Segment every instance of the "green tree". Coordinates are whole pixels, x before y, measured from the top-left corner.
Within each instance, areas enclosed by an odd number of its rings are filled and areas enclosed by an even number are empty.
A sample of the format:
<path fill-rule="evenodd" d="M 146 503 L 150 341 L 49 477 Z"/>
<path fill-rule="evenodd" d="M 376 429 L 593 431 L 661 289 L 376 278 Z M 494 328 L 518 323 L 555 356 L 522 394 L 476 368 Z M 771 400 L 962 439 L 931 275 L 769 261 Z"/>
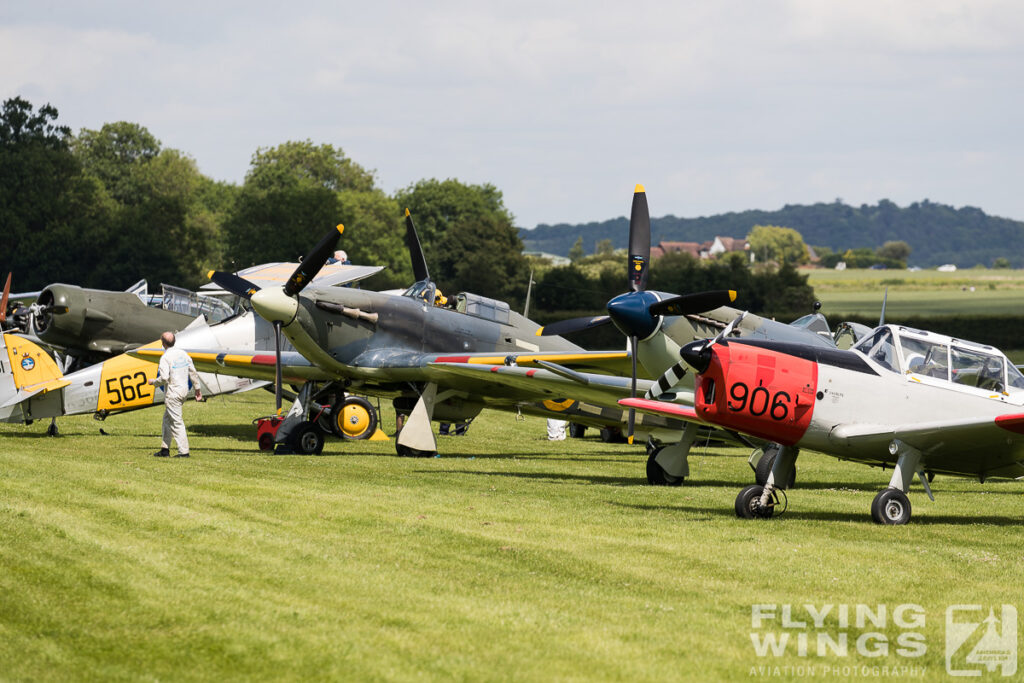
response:
<path fill-rule="evenodd" d="M 878 256 L 882 259 L 888 261 L 901 263 L 904 267 L 911 253 L 911 247 L 906 241 L 886 241 L 878 250 Z"/>
<path fill-rule="evenodd" d="M 395 194 L 399 205 L 410 210 L 414 219 L 432 277 L 445 292 L 469 291 L 517 304 L 524 298 L 529 269 L 512 215 L 504 205 L 501 192 L 491 184 L 468 185 L 453 179 L 443 180 L 430 179 L 421 181 Z"/>
<path fill-rule="evenodd" d="M 344 211 L 342 200 L 343 192 L 373 192 L 373 176 L 331 145 L 317 145 L 307 141 L 286 143 L 273 148 L 260 148 L 253 156 L 244 184 L 231 208 L 224 226 L 227 258 L 233 270 L 270 261 L 296 261 L 310 249 L 330 227 L 348 221 L 354 229 L 359 221 L 356 213 Z M 374 203 L 352 194 L 353 204 L 365 207 L 378 206 Z M 393 227 L 383 234 L 398 237 Z M 341 246 L 347 249 L 348 241 L 343 236 Z M 376 257 L 367 264 L 378 263 Z M 360 255 L 357 247 L 352 255 Z M 371 214 L 379 215 L 375 207 Z"/>
<path fill-rule="evenodd" d="M 568 252 L 568 258 L 574 263 L 578 262 L 586 256 L 584 248 L 582 235 L 580 235 Z"/>
<path fill-rule="evenodd" d="M 597 242 L 595 246 L 595 254 L 605 257 L 613 255 L 615 250 L 611 239 L 604 239 Z"/>
<path fill-rule="evenodd" d="M 1007 269 L 1011 267 L 1011 265 L 1008 259 L 1004 257 L 998 257 L 994 259 L 992 267 L 995 269 Z"/>
<path fill-rule="evenodd" d="M 109 206 L 99 185 L 82 175 L 80 165 L 70 150 L 70 129 L 57 124 L 58 110 L 47 104 L 35 111 L 32 104 L 19 96 L 5 101 L 0 112 L 0 231 L 5 245 L 0 255 L 3 271 L 13 271 L 17 289 L 37 289 L 56 281 L 90 284 L 93 262 L 98 255 L 96 247 L 109 227 Z"/>
<path fill-rule="evenodd" d="M 775 226 L 755 225 L 747 237 L 751 250 L 759 261 L 763 262 L 772 260 L 782 264 L 796 265 L 808 262 L 808 250 L 800 233 L 790 228 Z"/>
<path fill-rule="evenodd" d="M 125 206 L 144 201 L 140 189 L 139 170 L 157 157 L 161 149 L 161 143 L 144 126 L 124 121 L 105 124 L 98 130 L 83 129 L 71 142 L 71 148 L 85 172 L 100 180 L 111 198 Z"/>
<path fill-rule="evenodd" d="M 207 271 L 221 266 L 222 244 L 220 228 L 230 191 L 201 175 L 192 159 L 177 150 L 161 148 L 160 142 L 142 125 L 126 122 L 104 124 L 99 130 L 84 129 L 72 140 L 71 149 L 80 163 L 84 175 L 101 187 L 111 209 L 110 226 L 90 247 L 97 252 L 92 260 L 92 278 L 100 280 L 99 286 L 110 288 L 123 287 L 145 276 L 152 285 L 166 283 L 195 288 L 205 282 Z"/>

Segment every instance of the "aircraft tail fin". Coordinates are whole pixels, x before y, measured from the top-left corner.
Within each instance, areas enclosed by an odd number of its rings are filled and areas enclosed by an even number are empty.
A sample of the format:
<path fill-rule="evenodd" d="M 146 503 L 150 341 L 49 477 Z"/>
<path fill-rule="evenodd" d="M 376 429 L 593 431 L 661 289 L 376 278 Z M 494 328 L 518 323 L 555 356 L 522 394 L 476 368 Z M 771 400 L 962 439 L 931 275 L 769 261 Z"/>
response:
<path fill-rule="evenodd" d="M 10 405 L 30 397 L 68 386 L 71 382 L 64 378 L 63 374 L 54 359 L 35 343 L 17 335 L 11 334 L 2 334 L 3 347 L 0 351 L 0 361 L 7 360 L 16 394 L 11 400 L 6 401 L 4 405 Z"/>

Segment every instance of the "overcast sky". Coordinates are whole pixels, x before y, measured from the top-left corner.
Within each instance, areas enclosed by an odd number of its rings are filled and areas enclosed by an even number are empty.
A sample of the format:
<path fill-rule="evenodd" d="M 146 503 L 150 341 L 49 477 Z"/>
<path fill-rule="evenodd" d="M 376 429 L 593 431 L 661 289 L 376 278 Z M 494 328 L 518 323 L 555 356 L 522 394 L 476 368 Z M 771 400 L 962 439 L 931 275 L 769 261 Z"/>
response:
<path fill-rule="evenodd" d="M 839 199 L 857 205 L 887 198 L 902 206 L 925 198 L 1024 221 L 1024 2 L 946 0 L 582 2 L 485 1 L 369 2 L 176 2 L 5 0 L 0 6 L 0 98 L 21 95 L 37 107 L 50 102 L 74 131 L 124 119 L 145 126 L 166 146 L 185 151 L 210 178 L 241 183 L 255 149 L 303 139 L 335 145 L 363 167 L 375 169 L 379 185 L 389 192 L 431 176 L 497 185 L 520 226 L 608 219 L 628 213 L 634 184 L 646 185 L 652 215 L 692 216 Z"/>

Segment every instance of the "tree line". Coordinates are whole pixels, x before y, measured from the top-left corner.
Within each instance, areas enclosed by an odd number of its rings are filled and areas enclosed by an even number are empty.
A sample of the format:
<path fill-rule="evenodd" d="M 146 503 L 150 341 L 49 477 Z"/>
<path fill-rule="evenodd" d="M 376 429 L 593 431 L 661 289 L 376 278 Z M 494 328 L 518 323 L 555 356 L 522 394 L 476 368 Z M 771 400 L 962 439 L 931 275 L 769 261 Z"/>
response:
<path fill-rule="evenodd" d="M 838 199 L 833 202 L 808 205 L 787 205 L 776 211 L 751 210 L 696 218 L 682 218 L 670 215 L 652 219 L 652 234 L 655 241 L 706 241 L 718 236 L 743 237 L 749 234 L 753 226 L 784 226 L 798 231 L 805 241 L 821 253 L 839 253 L 835 260 L 870 261 L 868 250 L 883 259 L 874 262 L 884 263 L 889 256 L 876 254 L 887 242 L 903 242 L 913 254 L 908 264 L 924 267 L 953 263 L 960 267 L 1024 267 L 1024 222 L 988 215 L 980 209 L 968 206 L 958 208 L 926 200 L 901 207 L 884 198 L 874 205 L 849 206 Z M 588 252 L 601 240 L 610 239 L 615 248 L 625 248 L 629 219 L 620 217 L 606 221 L 583 224 L 542 224 L 521 234 L 527 249 L 567 255 L 579 236 L 584 236 Z"/>
<path fill-rule="evenodd" d="M 446 292 L 469 291 L 504 300 L 521 310 L 532 271 L 534 311 L 601 311 L 608 299 L 626 289 L 625 257 L 607 245 L 601 261 L 559 269 L 527 258 L 513 217 L 496 186 L 466 184 L 454 179 L 423 179 L 389 195 L 376 185 L 375 174 L 332 145 L 296 140 L 256 150 L 242 184 L 219 182 L 202 175 L 188 153 L 166 147 L 141 124 L 121 121 L 76 133 L 58 123 L 58 109 L 48 104 L 37 108 L 19 96 L 5 101 L 0 114 L 0 274 L 13 271 L 16 291 L 36 290 L 56 281 L 107 289 L 123 289 L 140 279 L 192 288 L 206 283 L 209 269 L 237 270 L 257 263 L 298 260 L 332 225 L 347 225 L 340 245 L 353 263 L 385 265 L 387 269 L 367 283 L 376 290 L 408 286 L 413 276 L 405 239 L 404 208 L 411 209 L 432 276 Z M 813 295 L 804 278 L 785 266 L 778 272 L 752 272 L 741 258 L 704 263 L 674 253 L 661 259 L 652 268 L 651 287 L 674 293 L 726 288 L 740 289 L 744 307 L 754 310 L 808 310 Z"/>

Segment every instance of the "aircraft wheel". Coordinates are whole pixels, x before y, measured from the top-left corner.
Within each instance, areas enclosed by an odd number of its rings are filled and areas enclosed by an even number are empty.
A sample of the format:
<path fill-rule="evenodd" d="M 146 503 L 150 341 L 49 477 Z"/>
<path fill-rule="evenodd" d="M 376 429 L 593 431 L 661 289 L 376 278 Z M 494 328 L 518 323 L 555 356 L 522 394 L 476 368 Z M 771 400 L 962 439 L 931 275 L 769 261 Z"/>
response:
<path fill-rule="evenodd" d="M 647 460 L 646 471 L 648 483 L 655 486 L 666 486 L 677 487 L 682 485 L 684 481 L 684 477 L 678 477 L 668 474 L 659 463 L 656 462 L 656 457 L 662 448 L 657 448 L 652 451 Z"/>
<path fill-rule="evenodd" d="M 741 490 L 736 499 L 734 508 L 737 517 L 745 519 L 766 519 L 771 517 L 773 513 L 773 507 L 762 508 L 759 502 L 760 498 L 764 491 L 764 487 L 760 485 L 755 484 L 748 486 Z"/>
<path fill-rule="evenodd" d="M 766 448 L 764 453 L 757 463 L 755 470 L 755 482 L 762 487 L 767 484 L 767 480 L 775 461 L 777 455 L 781 447 L 776 444 L 772 444 Z M 787 483 L 783 486 L 777 487 L 785 490 L 791 488 L 795 485 L 795 476 L 796 472 L 794 467 Z"/>
<path fill-rule="evenodd" d="M 349 440 L 361 440 L 368 439 L 377 429 L 378 419 L 376 411 L 370 402 L 363 397 L 355 396 L 347 396 L 341 404 L 336 404 L 332 411 L 332 429 L 337 436 Z"/>
<path fill-rule="evenodd" d="M 901 525 L 909 522 L 911 515 L 911 505 L 909 499 L 903 492 L 896 489 L 886 489 L 878 493 L 873 501 L 871 509 L 872 516 L 874 523 L 889 525 Z"/>
<path fill-rule="evenodd" d="M 568 430 L 570 438 L 575 438 L 579 439 L 584 437 L 586 430 L 586 426 L 576 423 L 569 422 Z"/>
<path fill-rule="evenodd" d="M 403 457 L 419 457 L 423 458 L 434 457 L 438 455 L 436 451 L 423 451 L 405 446 L 396 444 L 396 451 L 398 456 Z"/>
<path fill-rule="evenodd" d="M 620 443 L 625 441 L 625 438 L 620 430 L 606 427 L 600 429 L 600 437 L 603 443 Z"/>
<path fill-rule="evenodd" d="M 306 455 L 317 455 L 322 452 L 324 445 L 324 436 L 320 429 L 312 422 L 307 421 L 299 424 L 295 429 L 291 436 L 291 444 L 295 453 Z"/>

